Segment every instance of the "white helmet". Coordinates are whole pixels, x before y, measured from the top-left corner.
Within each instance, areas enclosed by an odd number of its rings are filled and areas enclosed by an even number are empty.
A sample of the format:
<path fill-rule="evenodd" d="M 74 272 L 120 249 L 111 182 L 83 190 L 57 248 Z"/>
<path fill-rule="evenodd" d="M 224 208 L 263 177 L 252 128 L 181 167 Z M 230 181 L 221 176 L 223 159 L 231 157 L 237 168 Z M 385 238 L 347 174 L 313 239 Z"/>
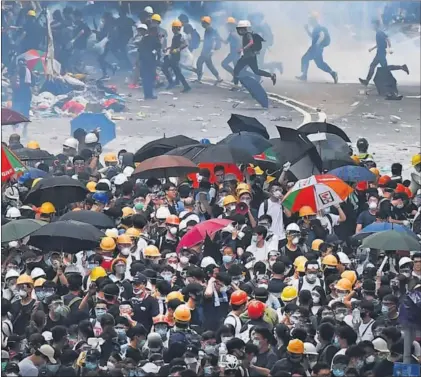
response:
<path fill-rule="evenodd" d="M 86 144 L 90 144 L 98 142 L 98 138 L 96 134 L 94 133 L 87 133 L 85 137 L 85 142 Z"/>
<path fill-rule="evenodd" d="M 155 217 L 160 220 L 164 220 L 171 215 L 171 214 L 168 208 L 166 207 L 159 207 L 156 212 L 156 213 Z"/>
<path fill-rule="evenodd" d="M 68 147 L 70 148 L 77 149 L 78 147 L 78 140 L 72 137 L 70 137 L 65 140 L 63 144 L 64 147 Z"/>
<path fill-rule="evenodd" d="M 152 7 L 150 6 L 146 6 L 144 9 L 145 12 L 152 15 L 154 12 Z"/>
<path fill-rule="evenodd" d="M 116 238 L 118 237 L 119 233 L 117 228 L 110 228 L 105 231 L 105 234 L 107 237 Z"/>
<path fill-rule="evenodd" d="M 130 177 L 133 173 L 135 169 L 133 167 L 129 166 L 128 166 L 124 168 L 123 173 L 126 177 Z"/>
<path fill-rule="evenodd" d="M 107 178 L 103 178 L 99 180 L 98 183 L 98 184 L 101 183 L 105 183 L 108 185 L 109 191 L 111 188 L 111 184 L 110 180 L 106 179 Z"/>
<path fill-rule="evenodd" d="M 200 265 L 201 268 L 206 268 L 208 266 L 213 264 L 216 265 L 215 259 L 209 256 L 207 256 L 203 258 Z"/>
<path fill-rule="evenodd" d="M 406 264 L 411 263 L 412 265 L 413 261 L 408 257 L 404 257 L 400 259 L 398 265 L 399 263 L 399 267 L 401 267 Z"/>
<path fill-rule="evenodd" d="M 250 21 L 246 20 L 240 20 L 237 25 L 237 28 L 246 28 L 251 27 L 251 25 Z"/>
<path fill-rule="evenodd" d="M 115 185 L 119 186 L 123 184 L 123 183 L 128 181 L 126 174 L 120 173 L 113 178 L 114 182 Z"/>
<path fill-rule="evenodd" d="M 344 265 L 351 264 L 351 261 L 346 253 L 342 252 L 337 252 L 337 255 L 339 258 L 340 263 Z"/>
<path fill-rule="evenodd" d="M 45 271 L 42 268 L 36 267 L 31 271 L 31 277 L 32 279 L 36 279 L 42 276 L 44 276 L 46 275 Z"/>
<path fill-rule="evenodd" d="M 286 232 L 300 232 L 300 228 L 296 223 L 292 223 L 288 225 L 286 229 Z"/>
<path fill-rule="evenodd" d="M 238 369 L 239 365 L 239 363 L 237 357 L 233 355 L 228 354 L 227 356 L 226 354 L 226 365 L 225 369 L 236 370 Z"/>
<path fill-rule="evenodd" d="M 11 278 L 18 278 L 20 275 L 21 274 L 17 271 L 13 269 L 11 269 L 6 273 L 5 278 L 5 280 L 7 280 Z"/>
<path fill-rule="evenodd" d="M 318 355 L 318 353 L 315 346 L 311 343 L 309 342 L 305 342 L 304 345 L 304 354 L 307 355 Z"/>
<path fill-rule="evenodd" d="M 7 188 L 6 187 L 5 193 L 5 197 L 12 200 L 19 200 L 19 191 L 16 187 L 12 186 Z"/>
<path fill-rule="evenodd" d="M 378 338 L 373 339 L 372 343 L 374 348 L 376 351 L 386 353 L 384 352 L 389 352 L 388 345 L 387 347 L 387 343 L 383 338 L 379 337 L 376 337 Z"/>
<path fill-rule="evenodd" d="M 18 208 L 14 207 L 12 207 L 8 209 L 6 213 L 6 218 L 16 219 L 21 217 L 21 213 Z"/>
<path fill-rule="evenodd" d="M 136 25 L 136 29 L 141 29 L 148 30 L 148 26 L 147 25 L 140 22 L 137 22 Z"/>

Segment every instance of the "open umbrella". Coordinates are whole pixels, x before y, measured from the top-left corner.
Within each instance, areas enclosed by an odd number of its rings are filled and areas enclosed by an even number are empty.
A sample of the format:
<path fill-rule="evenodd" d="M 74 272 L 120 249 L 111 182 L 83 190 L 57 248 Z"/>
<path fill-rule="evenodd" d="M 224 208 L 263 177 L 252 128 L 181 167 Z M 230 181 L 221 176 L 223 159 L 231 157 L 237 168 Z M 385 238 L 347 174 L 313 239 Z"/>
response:
<path fill-rule="evenodd" d="M 233 133 L 237 133 L 243 131 L 253 132 L 258 134 L 262 136 L 267 139 L 269 139 L 269 135 L 265 126 L 259 122 L 256 118 L 242 115 L 238 114 L 231 114 L 231 116 L 227 123 Z"/>
<path fill-rule="evenodd" d="M 140 162 L 149 158 L 150 158 L 166 154 L 168 152 L 178 147 L 189 145 L 197 143 L 198 141 L 183 135 L 177 135 L 172 137 L 166 137 L 154 140 L 148 143 L 143 146 L 135 153 L 134 160 L 136 162 Z"/>
<path fill-rule="evenodd" d="M 348 166 L 343 166 L 332 170 L 327 173 L 336 176 L 346 182 L 360 182 L 365 181 L 372 182 L 376 181 L 376 175 L 369 170 L 365 167 L 354 165 L 346 165 Z"/>
<path fill-rule="evenodd" d="M 329 123 L 325 122 L 310 122 L 301 126 L 298 130 L 298 131 L 309 134 L 321 133 L 325 133 L 334 134 L 340 137 L 346 142 L 351 142 L 351 141 L 347 134 L 340 128 L 339 127 Z"/>
<path fill-rule="evenodd" d="M 17 220 L 13 220 L 6 224 L 1 227 L 1 243 L 7 243 L 13 241 L 22 239 L 26 237 L 40 228 L 48 224 L 43 221 L 32 219 L 19 219 Z"/>
<path fill-rule="evenodd" d="M 356 241 L 365 239 L 367 237 L 375 233 L 390 230 L 394 230 L 401 233 L 406 233 L 410 235 L 415 239 L 418 239 L 416 234 L 407 227 L 402 225 L 388 222 L 375 222 L 363 228 L 360 233 L 356 233 L 351 239 Z"/>
<path fill-rule="evenodd" d="M 249 151 L 228 145 L 220 144 L 195 144 L 178 148 L 177 148 L 167 153 L 167 155 L 178 156 L 183 156 L 197 164 L 205 162 L 206 163 L 250 163 L 254 162 L 253 156 Z"/>
<path fill-rule="evenodd" d="M 105 236 L 105 234 L 92 225 L 76 221 L 68 220 L 49 223 L 31 234 L 28 244 L 36 247 L 46 252 L 51 251 L 59 251 L 67 253 L 76 253 L 82 250 L 92 250 L 97 246 L 101 238 Z"/>
<path fill-rule="evenodd" d="M 45 161 L 54 160 L 55 156 L 49 153 L 48 151 L 40 149 L 21 148 L 19 149 L 14 150 L 14 152 L 19 159 L 23 161 Z"/>
<path fill-rule="evenodd" d="M 23 59 L 27 62 L 27 66 L 30 71 L 36 71 L 44 73 L 46 70 L 47 65 L 46 60 L 47 56 L 46 52 L 39 50 L 31 49 L 20 55 L 16 59 L 18 60 Z M 53 60 L 53 66 L 55 71 L 58 72 L 60 71 L 60 64 L 57 60 Z"/>
<path fill-rule="evenodd" d="M 421 246 L 418 240 L 413 237 L 406 232 L 400 232 L 396 230 L 388 230 L 373 234 L 364 239 L 362 243 L 363 247 L 387 251 L 421 251 Z"/>
<path fill-rule="evenodd" d="M 250 153 L 254 155 L 260 154 L 272 146 L 268 140 L 262 136 L 253 132 L 242 131 L 242 132 L 234 133 L 229 135 L 217 143 L 219 144 L 223 144 L 240 149 L 245 149 Z"/>
<path fill-rule="evenodd" d="M 67 213 L 60 217 L 59 221 L 66 220 L 72 220 L 81 222 L 89 224 L 95 226 L 96 228 L 103 229 L 112 228 L 115 226 L 115 222 L 110 217 L 103 213 L 99 212 L 84 210 L 78 211 L 72 211 Z"/>
<path fill-rule="evenodd" d="M 346 199 L 353 190 L 353 189 L 337 177 L 330 175 L 315 175 L 306 179 L 302 179 L 296 182 L 292 188 L 288 192 L 285 196 L 282 203 L 287 208 L 292 212 L 298 212 L 302 206 L 310 206 L 314 211 L 318 211 L 340 203 Z"/>
<path fill-rule="evenodd" d="M 30 122 L 30 120 L 21 114 L 13 110 L 6 108 L 1 108 L 1 125 L 17 125 L 15 124 Z"/>
<path fill-rule="evenodd" d="M 249 76 L 243 76 L 245 77 L 240 77 L 239 80 L 243 86 L 260 105 L 264 108 L 268 108 L 269 104 L 267 93 L 259 82 L 253 78 Z"/>
<path fill-rule="evenodd" d="M 1 150 L 1 174 L 2 172 L 1 181 L 7 181 L 12 175 L 22 173 L 26 171 L 26 168 L 20 160 L 16 157 L 14 153 L 9 150 L 6 146 L 2 145 Z"/>
<path fill-rule="evenodd" d="M 204 168 L 209 170 L 211 174 L 209 181 L 211 183 L 216 183 L 216 178 L 214 172 L 215 166 L 223 166 L 225 174 L 234 174 L 239 182 L 243 182 L 244 178 L 243 174 L 240 170 L 238 166 L 234 164 L 222 163 L 201 163 L 197 165 L 200 169 Z M 191 181 L 194 188 L 199 188 L 199 183 L 197 180 L 197 175 L 194 173 L 188 175 L 189 180 Z"/>
<path fill-rule="evenodd" d="M 194 246 L 205 240 L 207 234 L 210 238 L 217 232 L 229 225 L 233 221 L 226 219 L 211 219 L 200 223 L 196 225 L 182 237 L 177 247 L 177 253 L 183 248 L 189 248 Z"/>
<path fill-rule="evenodd" d="M 88 191 L 84 185 L 79 181 L 66 176 L 55 176 L 45 178 L 36 183 L 36 184 L 29 192 L 24 201 L 25 204 L 32 204 L 36 206 L 40 206 L 45 202 L 51 202 L 56 208 L 60 209 L 64 208 L 67 204 L 82 201 L 86 198 Z"/>
<path fill-rule="evenodd" d="M 72 135 L 78 128 L 83 129 L 88 133 L 98 128 L 100 129 L 99 136 L 99 140 L 102 146 L 103 146 L 110 142 L 116 138 L 116 127 L 114 122 L 108 118 L 105 114 L 101 113 L 90 113 L 86 112 L 80 114 L 70 122 L 70 134 Z"/>
<path fill-rule="evenodd" d="M 174 156 L 164 155 L 150 158 L 140 163 L 136 168 L 133 174 L 134 177 L 139 178 L 149 178 L 153 177 L 158 178 L 165 178 L 182 176 L 199 171 L 199 168 L 190 160 L 181 156 Z"/>

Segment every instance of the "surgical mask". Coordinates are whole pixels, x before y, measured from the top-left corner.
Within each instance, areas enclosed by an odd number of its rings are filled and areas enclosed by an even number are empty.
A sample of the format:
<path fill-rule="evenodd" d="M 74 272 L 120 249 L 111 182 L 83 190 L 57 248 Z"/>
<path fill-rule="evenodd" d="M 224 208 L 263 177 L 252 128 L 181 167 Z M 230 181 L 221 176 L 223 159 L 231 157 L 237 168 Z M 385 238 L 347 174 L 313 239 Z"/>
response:
<path fill-rule="evenodd" d="M 128 256 L 130 254 L 131 248 L 129 247 L 125 247 L 121 249 L 120 252 L 123 256 Z"/>
<path fill-rule="evenodd" d="M 224 255 L 222 258 L 223 263 L 226 264 L 231 263 L 233 259 L 234 258 L 230 255 Z"/>
<path fill-rule="evenodd" d="M 95 263 L 90 263 L 87 265 L 87 269 L 90 270 L 94 269 L 92 268 L 99 266 Z"/>
<path fill-rule="evenodd" d="M 260 348 L 260 341 L 257 339 L 253 339 L 253 344 L 258 347 Z"/>
<path fill-rule="evenodd" d="M 125 266 L 121 266 L 119 265 L 115 267 L 115 270 L 117 274 L 123 274 L 125 272 L 126 268 Z"/>
<path fill-rule="evenodd" d="M 146 341 L 147 340 L 143 339 L 139 341 L 137 345 L 137 346 L 139 349 L 143 348 L 146 343 Z"/>
<path fill-rule="evenodd" d="M 299 242 L 299 237 L 294 237 L 292 240 L 292 244 L 295 245 L 297 245 Z"/>
<path fill-rule="evenodd" d="M 389 307 L 385 305 L 382 305 L 381 309 L 381 313 L 384 315 L 387 315 L 389 312 Z"/>
<path fill-rule="evenodd" d="M 40 292 L 36 292 L 36 296 L 38 300 L 38 301 L 42 301 L 45 297 L 45 292 L 43 291 L 38 291 Z"/>
<path fill-rule="evenodd" d="M 257 285 L 259 286 L 257 287 L 261 288 L 268 289 L 268 284 L 262 283 Z"/>
<path fill-rule="evenodd" d="M 411 270 L 409 269 L 402 269 L 401 268 L 400 273 L 403 275 L 408 278 L 411 276 Z"/>
<path fill-rule="evenodd" d="M 221 339 L 222 343 L 226 344 L 229 340 L 233 339 L 233 337 L 229 336 L 227 337 L 221 337 Z"/>
<path fill-rule="evenodd" d="M 204 348 L 204 352 L 209 355 L 211 354 L 215 354 L 217 352 L 215 352 L 216 350 L 216 346 L 215 345 L 207 344 Z"/>
<path fill-rule="evenodd" d="M 85 368 L 89 370 L 93 370 L 96 369 L 98 364 L 94 362 L 92 362 L 86 361 L 85 364 Z"/>
<path fill-rule="evenodd" d="M 231 205 L 230 205 L 226 208 L 228 208 L 228 211 L 235 211 L 236 207 L 236 206 L 237 205 L 233 204 Z"/>
<path fill-rule="evenodd" d="M 104 309 L 95 309 L 95 315 L 98 320 L 99 320 L 106 314 L 106 310 Z"/>
<path fill-rule="evenodd" d="M 315 273 L 308 273 L 306 276 L 307 281 L 311 284 L 315 282 L 317 278 L 317 274 Z"/>
<path fill-rule="evenodd" d="M 171 282 L 173 275 L 172 273 L 162 273 L 161 275 L 164 280 L 170 282 Z"/>
<path fill-rule="evenodd" d="M 317 294 L 313 294 L 312 292 L 312 299 L 314 304 L 319 304 L 320 302 L 320 296 Z"/>
<path fill-rule="evenodd" d="M 332 369 L 332 371 L 335 377 L 341 377 L 345 376 L 345 370 L 341 369 Z"/>
<path fill-rule="evenodd" d="M 170 234 L 173 235 L 177 235 L 178 229 L 177 227 L 171 227 L 169 230 Z"/>
<path fill-rule="evenodd" d="M 396 208 L 401 209 L 405 206 L 402 204 L 400 204 L 396 206 Z"/>
<path fill-rule="evenodd" d="M 185 256 L 181 256 L 180 259 L 180 263 L 183 264 L 187 264 L 189 262 L 189 258 Z"/>
<path fill-rule="evenodd" d="M 345 316 L 346 315 L 342 313 L 338 313 L 336 314 L 335 315 L 335 320 L 339 322 L 342 322 L 344 320 Z"/>
<path fill-rule="evenodd" d="M 369 201 L 369 209 L 373 210 L 377 209 L 377 202 L 375 202 L 371 201 L 370 203 Z"/>
<path fill-rule="evenodd" d="M 368 365 L 369 364 L 374 363 L 376 359 L 374 355 L 371 355 L 369 356 L 365 359 L 365 361 Z"/>
<path fill-rule="evenodd" d="M 252 242 L 256 243 L 257 241 L 257 235 L 253 235 L 252 238 Z"/>
<path fill-rule="evenodd" d="M 29 295 L 28 294 L 25 290 L 21 289 L 18 291 L 19 296 L 22 298 L 25 298 Z"/>
<path fill-rule="evenodd" d="M 333 345 L 337 347 L 340 347 L 340 345 L 338 337 L 335 336 L 333 340 Z"/>
<path fill-rule="evenodd" d="M 341 299 L 345 298 L 347 295 L 346 293 L 337 293 L 338 298 Z"/>

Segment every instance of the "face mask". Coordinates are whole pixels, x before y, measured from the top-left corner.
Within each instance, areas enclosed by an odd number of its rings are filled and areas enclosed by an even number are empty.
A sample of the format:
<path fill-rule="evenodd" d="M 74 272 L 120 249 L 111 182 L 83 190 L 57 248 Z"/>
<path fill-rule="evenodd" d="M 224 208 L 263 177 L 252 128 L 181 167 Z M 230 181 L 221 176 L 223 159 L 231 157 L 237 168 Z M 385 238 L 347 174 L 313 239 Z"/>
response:
<path fill-rule="evenodd" d="M 92 268 L 99 266 L 95 263 L 90 263 L 87 265 L 87 269 L 90 270 L 94 269 Z"/>
<path fill-rule="evenodd" d="M 312 299 L 314 304 L 319 304 L 320 302 L 320 296 L 318 295 L 312 294 Z"/>
<path fill-rule="evenodd" d="M 98 320 L 99 320 L 104 316 L 102 315 L 106 314 L 106 310 L 104 309 L 95 309 L 95 315 Z"/>
<path fill-rule="evenodd" d="M 334 346 L 339 348 L 340 346 L 339 340 L 336 336 L 335 338 L 334 336 L 333 343 Z"/>
<path fill-rule="evenodd" d="M 233 259 L 234 258 L 230 255 L 224 255 L 222 258 L 223 263 L 226 264 L 231 263 Z"/>
<path fill-rule="evenodd" d="M 230 340 L 234 338 L 230 336 L 228 337 L 221 337 L 222 344 L 223 343 L 225 344 Z"/>
<path fill-rule="evenodd" d="M 381 310 L 381 311 L 383 315 L 387 315 L 389 312 L 389 307 L 385 305 L 382 305 Z"/>
<path fill-rule="evenodd" d="M 158 328 L 160 329 L 155 329 L 156 332 L 160 335 L 163 340 L 166 339 L 167 335 L 167 329 L 163 328 Z"/>
<path fill-rule="evenodd" d="M 173 276 L 172 273 L 162 273 L 161 275 L 164 280 L 170 282 L 171 282 Z"/>
<path fill-rule="evenodd" d="M 257 287 L 261 288 L 268 289 L 268 284 L 262 283 L 257 285 L 259 286 Z"/>
<path fill-rule="evenodd" d="M 185 358 L 184 360 L 188 366 L 189 365 L 195 364 L 199 361 L 195 358 Z"/>
<path fill-rule="evenodd" d="M 45 292 L 41 291 L 40 292 L 36 292 L 36 296 L 38 300 L 38 301 L 42 301 L 45 297 Z"/>
<path fill-rule="evenodd" d="M 342 369 L 332 369 L 332 371 L 335 377 L 341 377 L 345 376 L 345 371 Z"/>
<path fill-rule="evenodd" d="M 211 376 L 213 372 L 213 367 L 211 366 L 205 366 L 204 369 L 204 375 L 207 376 Z"/>
<path fill-rule="evenodd" d="M 125 266 L 116 266 L 115 268 L 116 274 L 123 274 L 125 272 L 126 268 Z"/>
<path fill-rule="evenodd" d="M 183 264 L 187 264 L 189 262 L 189 258 L 185 256 L 181 256 L 180 259 L 180 263 Z"/>
<path fill-rule="evenodd" d="M 143 348 L 146 343 L 146 341 L 147 340 L 143 339 L 139 341 L 137 346 L 138 346 L 139 349 Z"/>
<path fill-rule="evenodd" d="M 215 354 L 216 348 L 214 345 L 207 344 L 204 348 L 204 352 L 209 355 L 211 354 Z"/>
<path fill-rule="evenodd" d="M 344 320 L 345 316 L 344 314 L 340 313 L 336 314 L 335 315 L 335 320 L 339 322 L 342 322 Z"/>
<path fill-rule="evenodd" d="M 19 296 L 22 298 L 25 298 L 29 295 L 28 294 L 25 290 L 21 289 L 18 291 Z"/>
<path fill-rule="evenodd" d="M 86 361 L 85 364 L 85 368 L 89 370 L 95 370 L 97 367 L 97 363 L 93 362 L 90 362 Z"/>
<path fill-rule="evenodd" d="M 258 339 L 254 339 L 253 342 L 254 345 L 260 348 L 260 341 Z"/>
<path fill-rule="evenodd" d="M 373 210 L 377 209 L 377 202 L 369 202 L 369 209 Z"/>
<path fill-rule="evenodd" d="M 7 361 L 5 362 L 1 362 L 1 370 L 4 371 L 8 363 Z"/>
<path fill-rule="evenodd" d="M 252 358 L 250 362 L 253 366 L 257 361 L 257 357 L 256 356 Z"/>
<path fill-rule="evenodd" d="M 178 228 L 176 227 L 171 227 L 169 230 L 170 234 L 175 236 L 176 234 L 177 236 Z"/>
<path fill-rule="evenodd" d="M 232 211 L 231 212 L 235 210 L 236 209 L 236 205 L 234 203 L 233 205 L 229 205 L 228 207 L 228 211 Z"/>
<path fill-rule="evenodd" d="M 373 355 L 369 355 L 371 356 L 368 356 L 365 360 L 367 364 L 370 364 L 375 362 L 375 356 Z"/>
<path fill-rule="evenodd" d="M 257 235 L 253 235 L 252 238 L 252 242 L 256 243 L 257 241 Z"/>
<path fill-rule="evenodd" d="M 311 284 L 315 282 L 317 278 L 317 274 L 315 273 L 308 273 L 306 276 L 307 281 Z"/>
<path fill-rule="evenodd" d="M 130 249 L 131 251 L 130 247 L 125 247 L 121 249 L 120 252 L 123 256 L 128 256 L 130 253 Z"/>
<path fill-rule="evenodd" d="M 400 204 L 396 206 L 396 208 L 401 209 L 405 206 L 402 204 Z"/>
<path fill-rule="evenodd" d="M 337 293 L 337 297 L 340 299 L 342 299 L 346 297 L 348 295 L 345 293 Z"/>
<path fill-rule="evenodd" d="M 299 242 L 299 237 L 294 237 L 292 240 L 292 244 L 295 245 L 297 245 Z"/>

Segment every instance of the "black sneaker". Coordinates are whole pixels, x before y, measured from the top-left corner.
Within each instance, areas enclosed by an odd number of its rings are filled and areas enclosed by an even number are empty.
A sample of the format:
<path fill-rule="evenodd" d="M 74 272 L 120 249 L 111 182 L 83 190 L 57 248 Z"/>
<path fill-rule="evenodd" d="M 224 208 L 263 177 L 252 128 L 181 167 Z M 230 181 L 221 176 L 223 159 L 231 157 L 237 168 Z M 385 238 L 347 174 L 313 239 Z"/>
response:
<path fill-rule="evenodd" d="M 307 77 L 303 75 L 299 76 L 296 76 L 295 78 L 301 81 L 307 81 Z"/>
<path fill-rule="evenodd" d="M 186 93 L 190 91 L 191 91 L 191 87 L 185 87 L 185 89 L 184 87 L 182 91 L 181 89 L 181 93 Z"/>
<path fill-rule="evenodd" d="M 402 67 L 402 70 L 407 73 L 408 76 L 409 74 L 409 70 L 406 64 L 405 63 Z"/>
<path fill-rule="evenodd" d="M 271 75 L 271 79 L 274 86 L 276 83 L 276 74 L 275 73 Z"/>
<path fill-rule="evenodd" d="M 365 86 L 368 86 L 368 81 L 364 79 L 359 78 L 360 83 Z"/>
<path fill-rule="evenodd" d="M 338 82 L 338 76 L 337 72 L 332 72 L 332 74 L 331 74 L 335 84 L 339 83 Z"/>

